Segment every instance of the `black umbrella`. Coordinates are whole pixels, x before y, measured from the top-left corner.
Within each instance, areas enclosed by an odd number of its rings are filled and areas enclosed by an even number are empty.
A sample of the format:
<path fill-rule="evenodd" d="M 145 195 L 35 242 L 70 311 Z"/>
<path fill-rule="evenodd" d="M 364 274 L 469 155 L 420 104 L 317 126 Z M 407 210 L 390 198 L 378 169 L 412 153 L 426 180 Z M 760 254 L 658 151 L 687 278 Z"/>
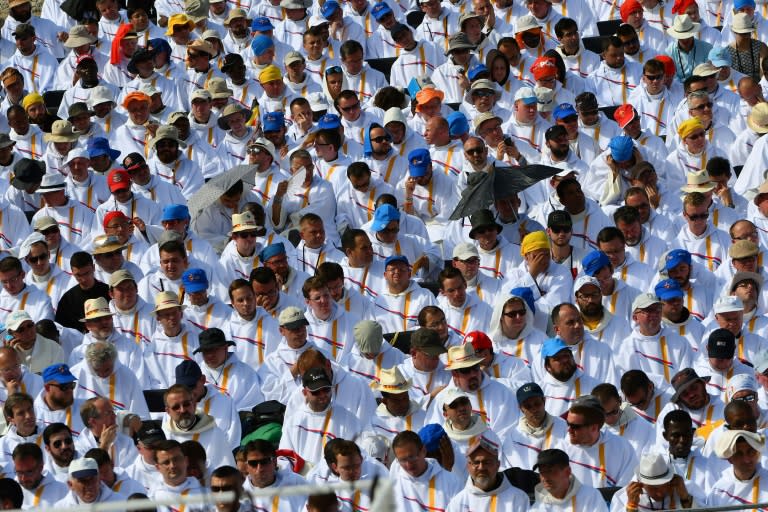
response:
<path fill-rule="evenodd" d="M 98 10 L 96 9 L 95 0 L 65 0 L 61 5 L 61 9 L 71 17 L 77 21 L 79 21 L 87 17 L 99 18 Z"/>
<path fill-rule="evenodd" d="M 564 170 L 563 169 L 544 165 L 535 164 L 519 167 L 495 167 L 489 173 L 479 172 L 470 174 L 468 187 L 462 192 L 462 196 L 450 218 L 454 220 L 469 216 L 479 210 L 490 208 L 496 198 L 504 198 L 515 192 L 519 192 L 542 180 L 549 178 Z"/>

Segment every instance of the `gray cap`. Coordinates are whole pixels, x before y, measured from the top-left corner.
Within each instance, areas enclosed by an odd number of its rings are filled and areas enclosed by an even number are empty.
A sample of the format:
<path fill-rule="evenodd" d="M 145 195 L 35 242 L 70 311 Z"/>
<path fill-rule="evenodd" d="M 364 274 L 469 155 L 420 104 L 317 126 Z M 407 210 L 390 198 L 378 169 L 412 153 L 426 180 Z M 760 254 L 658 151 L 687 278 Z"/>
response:
<path fill-rule="evenodd" d="M 359 350 L 363 354 L 378 354 L 381 350 L 383 342 L 383 330 L 381 324 L 375 321 L 369 320 L 364 320 L 357 323 L 354 327 L 354 338 Z"/>

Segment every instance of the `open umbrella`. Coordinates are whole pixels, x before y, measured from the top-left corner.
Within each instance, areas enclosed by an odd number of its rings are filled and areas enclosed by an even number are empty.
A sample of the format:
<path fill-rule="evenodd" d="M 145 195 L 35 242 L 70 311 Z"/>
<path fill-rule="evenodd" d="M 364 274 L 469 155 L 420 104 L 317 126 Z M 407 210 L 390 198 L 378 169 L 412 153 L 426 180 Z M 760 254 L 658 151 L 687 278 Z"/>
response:
<path fill-rule="evenodd" d="M 489 173 L 482 172 L 472 173 L 469 177 L 469 186 L 462 192 L 462 196 L 451 216 L 451 221 L 467 217 L 479 210 L 489 208 L 494 202 L 496 198 L 504 198 L 515 192 L 519 192 L 542 180 L 549 178 L 564 170 L 563 169 L 544 165 L 535 164 L 521 167 L 495 167 Z"/>
<path fill-rule="evenodd" d="M 204 184 L 188 201 L 188 207 L 193 218 L 200 212 L 214 203 L 228 190 L 238 181 L 242 180 L 245 183 L 254 184 L 254 179 L 257 168 L 255 165 L 237 165 L 220 175 L 213 178 Z"/>

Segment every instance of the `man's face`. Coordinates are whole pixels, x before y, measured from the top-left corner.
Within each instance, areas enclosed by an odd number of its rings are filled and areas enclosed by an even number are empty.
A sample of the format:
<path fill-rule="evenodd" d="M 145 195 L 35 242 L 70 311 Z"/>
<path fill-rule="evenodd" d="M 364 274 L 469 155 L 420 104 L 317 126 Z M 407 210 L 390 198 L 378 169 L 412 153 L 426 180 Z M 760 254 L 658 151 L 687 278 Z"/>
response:
<path fill-rule="evenodd" d="M 626 249 L 624 244 L 620 238 L 616 238 L 606 242 L 599 242 L 599 250 L 605 253 L 613 266 L 615 268 L 624 263 L 626 255 L 625 254 Z"/>
<path fill-rule="evenodd" d="M 471 138 L 464 144 L 464 154 L 466 159 L 474 166 L 481 166 L 485 164 L 487 159 L 487 146 L 480 140 L 475 138 Z M 483 124 L 497 124 L 497 122 L 493 120 L 490 121 Z"/>
<path fill-rule="evenodd" d="M 305 324 L 298 327 L 289 329 L 289 328 L 283 326 L 279 327 L 280 334 L 285 338 L 289 347 L 296 348 L 302 347 L 306 343 L 307 337 L 307 328 Z"/>
<path fill-rule="evenodd" d="M 483 449 L 475 450 L 468 458 L 467 466 L 469 474 L 475 486 L 484 489 L 490 489 L 496 484 L 500 462 L 497 456 Z"/>
<path fill-rule="evenodd" d="M 344 65 L 348 73 L 352 75 L 356 75 L 360 73 L 362 69 L 363 63 L 363 51 L 357 51 L 342 58 L 342 62 Z"/>
<path fill-rule="evenodd" d="M 703 408 L 706 404 L 708 399 L 705 382 L 702 380 L 698 380 L 691 385 L 680 395 L 679 399 L 681 403 L 691 409 L 696 410 Z"/>
<path fill-rule="evenodd" d="M 638 53 L 640 49 L 640 42 L 639 38 L 636 33 L 630 36 L 619 36 L 619 38 L 622 42 L 623 47 L 623 51 L 625 55 L 634 55 Z"/>
<path fill-rule="evenodd" d="M 74 401 L 74 389 L 76 385 L 75 383 L 60 384 L 53 382 L 45 383 L 45 394 L 47 398 L 48 404 L 57 410 L 62 410 L 72 405 Z"/>
<path fill-rule="evenodd" d="M 727 312 L 723 313 L 719 313 L 715 314 L 715 318 L 720 328 L 729 329 L 734 335 L 738 335 L 741 331 L 743 324 L 743 312 Z"/>
<path fill-rule="evenodd" d="M 638 325 L 642 333 L 653 334 L 658 332 L 661 326 L 662 310 L 662 306 L 659 302 L 646 308 L 637 310 L 633 313 L 632 318 Z"/>
<path fill-rule="evenodd" d="M 469 280 L 473 279 L 478 275 L 479 271 L 480 257 L 470 257 L 470 258 L 463 260 L 456 258 L 453 259 L 453 266 L 459 270 L 462 274 L 465 280 Z"/>
<path fill-rule="evenodd" d="M 385 270 L 385 280 L 390 287 L 398 289 L 407 287 L 410 281 L 411 275 L 411 269 L 408 264 L 401 262 L 395 262 L 388 265 Z"/>
<path fill-rule="evenodd" d="M 573 354 L 570 349 L 562 349 L 560 352 L 548 358 L 545 362 L 545 369 L 556 379 L 562 382 L 564 382 L 571 378 L 577 369 Z"/>
<path fill-rule="evenodd" d="M 183 317 L 183 315 L 181 307 L 171 307 L 158 311 L 156 314 L 157 321 L 166 333 L 176 333 L 180 329 Z"/>
<path fill-rule="evenodd" d="M 453 307 L 462 307 L 466 301 L 466 292 L 467 286 L 463 277 L 455 277 L 448 279 L 444 279 L 440 291 L 441 295 L 445 296 L 448 301 Z"/>
<path fill-rule="evenodd" d="M 443 408 L 443 416 L 452 423 L 454 427 L 460 430 L 464 430 L 469 427 L 472 416 L 472 406 L 470 400 L 465 397 L 460 397 L 449 404 L 445 404 Z"/>
<path fill-rule="evenodd" d="M 157 156 L 160 161 L 166 164 L 168 164 L 176 160 L 179 153 L 178 148 L 178 142 L 172 139 L 160 139 L 155 145 Z"/>
<path fill-rule="evenodd" d="M 329 318 L 332 312 L 332 308 L 333 300 L 327 287 L 325 287 L 318 289 L 310 290 L 308 298 L 306 300 L 307 305 L 317 317 L 324 320 Z"/>
<path fill-rule="evenodd" d="M 734 295 L 740 299 L 747 305 L 754 303 L 757 299 L 759 294 L 759 289 L 755 281 L 749 279 L 743 280 L 737 283 L 730 295 Z"/>
<path fill-rule="evenodd" d="M 457 369 L 451 372 L 454 383 L 460 390 L 467 392 L 474 392 L 478 390 L 482 383 L 482 371 L 479 364 L 466 368 Z"/>
<path fill-rule="evenodd" d="M 170 417 L 179 427 L 183 429 L 191 427 L 195 421 L 195 403 L 192 398 L 191 394 L 185 393 L 172 393 L 166 399 L 166 412 Z"/>
<path fill-rule="evenodd" d="M 733 265 L 736 270 L 740 272 L 758 272 L 757 267 L 758 259 L 757 255 L 740 258 L 732 258 Z"/>
<path fill-rule="evenodd" d="M 684 138 L 682 141 L 689 152 L 693 154 L 698 154 L 702 152 L 707 143 L 706 138 L 706 134 L 704 129 L 697 129 L 692 133 Z"/>
<path fill-rule="evenodd" d="M 593 440 L 594 434 L 593 430 L 597 429 L 597 425 L 588 424 L 586 419 L 583 415 L 574 413 L 569 411 L 566 419 L 568 427 L 569 442 L 573 445 L 582 445 L 591 444 Z"/>
<path fill-rule="evenodd" d="M 130 118 L 132 122 L 138 125 L 142 125 L 147 122 L 148 118 L 149 118 L 150 106 L 149 102 L 145 101 L 133 101 L 128 104 L 127 109 Z"/>
<path fill-rule="evenodd" d="M 662 317 L 666 318 L 675 319 L 679 318 L 680 315 L 684 306 L 682 297 L 674 297 L 662 301 Z"/>
<path fill-rule="evenodd" d="M 526 314 L 526 308 L 521 299 L 510 299 L 505 303 L 501 319 L 501 326 L 504 333 L 514 335 L 521 332 L 525 326 L 527 321 Z"/>
<path fill-rule="evenodd" d="M 529 105 L 522 100 L 519 100 L 514 103 L 515 114 L 516 118 L 519 122 L 526 123 L 530 123 L 534 121 L 536 117 L 537 113 L 537 103 L 532 101 Z"/>
<path fill-rule="evenodd" d="M 300 227 L 300 236 L 302 240 L 304 240 L 306 246 L 313 249 L 317 249 L 323 246 L 325 239 L 325 229 L 322 221 L 318 221 L 314 222 L 310 221 L 305 221 Z"/>
<path fill-rule="evenodd" d="M 339 474 L 340 481 L 347 482 L 353 482 L 359 480 L 362 474 L 362 457 L 356 453 L 351 455 L 336 455 L 336 463 L 332 463 L 332 469 Z"/>
<path fill-rule="evenodd" d="M 203 121 L 207 119 L 211 111 L 211 104 L 210 100 L 203 98 L 199 98 L 191 100 L 191 111 L 195 119 L 199 121 Z"/>
<path fill-rule="evenodd" d="M 250 256 L 254 253 L 257 243 L 257 232 L 253 230 L 247 230 L 231 234 L 237 249 L 238 253 L 243 256 Z"/>
<path fill-rule="evenodd" d="M 440 362 L 439 356 L 430 354 L 422 350 L 416 349 L 411 349 L 412 362 L 415 368 L 421 371 L 430 372 L 436 370 Z"/>
<path fill-rule="evenodd" d="M 503 140 L 504 136 L 501 126 L 502 122 L 498 119 L 491 119 L 483 122 L 478 128 L 478 134 L 481 136 L 488 146 L 495 147 Z M 487 147 L 485 150 L 487 155 Z"/>
<path fill-rule="evenodd" d="M 26 113 L 17 110 L 13 110 L 8 116 L 8 123 L 11 128 L 16 132 L 20 134 L 26 134 L 29 128 L 29 119 Z"/>
<path fill-rule="evenodd" d="M 684 205 L 684 216 L 691 232 L 696 235 L 702 234 L 707 228 L 709 216 L 708 205 L 703 205 L 695 206 L 688 204 L 690 205 Z"/>
<path fill-rule="evenodd" d="M 382 401 L 390 414 L 401 417 L 406 415 L 410 409 L 410 395 L 406 392 L 404 393 L 382 393 Z"/>
<path fill-rule="evenodd" d="M 129 280 L 120 283 L 110 289 L 110 296 L 118 309 L 125 310 L 130 310 L 135 306 L 138 300 L 138 291 L 136 282 Z"/>
<path fill-rule="evenodd" d="M 50 436 L 49 443 L 46 447 L 46 449 L 56 463 L 61 466 L 66 466 L 73 460 L 75 451 L 73 439 L 71 434 L 67 431 L 63 431 Z"/>
<path fill-rule="evenodd" d="M 355 247 L 347 252 L 348 259 L 358 266 L 364 266 L 368 265 L 372 262 L 374 254 L 371 241 L 368 237 L 362 235 L 355 238 Z"/>
<path fill-rule="evenodd" d="M 352 122 L 357 120 L 362 115 L 362 111 L 360 105 L 360 101 L 355 97 L 350 98 L 342 98 L 338 100 L 338 105 L 342 115 L 346 120 Z"/>
<path fill-rule="evenodd" d="M 255 295 L 251 287 L 242 287 L 232 291 L 232 305 L 237 312 L 244 318 L 250 318 L 255 313 L 256 307 Z"/>
<path fill-rule="evenodd" d="M 643 76 L 642 81 L 645 85 L 648 93 L 654 95 L 661 93 L 664 88 L 665 82 L 665 76 L 663 71 L 658 73 L 654 72 L 644 72 Z"/>
<path fill-rule="evenodd" d="M 42 479 L 42 473 L 44 465 L 42 461 L 38 462 L 32 457 L 18 457 L 13 459 L 14 467 L 17 478 L 22 487 L 30 491 L 34 491 Z"/>
<path fill-rule="evenodd" d="M 327 387 L 312 391 L 306 388 L 302 390 L 307 405 L 312 411 L 317 412 L 325 411 L 330 404 L 332 396 L 330 387 Z"/>
<path fill-rule="evenodd" d="M 223 345 L 221 346 L 215 347 L 203 350 L 202 351 L 203 360 L 208 367 L 213 368 L 218 368 L 222 366 L 228 357 L 228 345 Z"/>
<path fill-rule="evenodd" d="M 255 487 L 260 488 L 266 487 L 270 485 L 275 481 L 277 469 L 277 464 L 275 458 L 257 451 L 249 451 L 246 458 L 247 464 L 248 477 L 250 481 Z"/>
<path fill-rule="evenodd" d="M 180 279 L 183 273 L 188 268 L 188 261 L 187 256 L 176 252 L 168 252 L 160 250 L 160 269 L 165 276 L 172 280 L 176 280 Z"/>
<path fill-rule="evenodd" d="M 689 264 L 685 263 L 681 263 L 673 268 L 668 270 L 667 272 L 670 278 L 675 279 L 681 287 L 681 288 L 686 289 L 689 283 L 691 268 Z"/>
<path fill-rule="evenodd" d="M 694 431 L 692 425 L 676 421 L 669 422 L 668 428 L 664 430 L 663 437 L 669 444 L 669 451 L 674 457 L 685 458 L 690 453 L 694 437 Z"/>
<path fill-rule="evenodd" d="M 5 350 L 0 352 L 0 381 L 4 384 L 12 383 L 19 384 L 22 377 L 22 369 L 17 355 L 15 351 Z"/>
<path fill-rule="evenodd" d="M 691 99 L 689 102 L 689 113 L 692 117 L 696 117 L 706 126 L 712 121 L 713 115 L 712 109 L 713 105 L 712 101 L 708 98 L 703 98 L 697 97 Z"/>
<path fill-rule="evenodd" d="M 174 486 L 179 485 L 185 481 L 187 477 L 187 473 L 188 459 L 182 452 L 180 447 L 176 447 L 166 451 L 157 451 L 156 456 L 156 467 L 162 476 L 165 483 Z"/>
<path fill-rule="evenodd" d="M 376 155 L 383 156 L 388 154 L 391 150 L 391 143 L 392 139 L 385 129 L 380 127 L 375 127 L 370 130 L 370 137 L 373 154 Z"/>
<path fill-rule="evenodd" d="M 603 53 L 604 60 L 609 67 L 616 69 L 623 67 L 625 59 L 624 54 L 623 48 L 613 46 L 609 46 Z"/>
<path fill-rule="evenodd" d="M 442 9 L 441 4 L 439 0 L 426 0 L 428 1 L 423 1 L 419 4 L 423 12 L 428 16 L 432 18 L 437 18 L 440 14 Z"/>
<path fill-rule="evenodd" d="M 734 469 L 744 474 L 754 474 L 757 469 L 759 461 L 761 456 L 760 452 L 751 447 L 747 442 L 740 438 L 736 443 L 732 456 L 726 460 L 734 467 Z"/>
<path fill-rule="evenodd" d="M 34 432 L 36 425 L 36 415 L 32 403 L 26 402 L 22 402 L 12 408 L 11 413 L 11 417 L 6 419 L 15 426 L 19 434 L 26 436 Z"/>
<path fill-rule="evenodd" d="M 280 254 L 275 256 L 264 262 L 264 266 L 269 268 L 278 276 L 282 278 L 286 278 L 289 272 L 288 258 L 287 258 L 286 254 Z"/>
<path fill-rule="evenodd" d="M 555 331 L 559 337 L 569 344 L 575 344 L 581 342 L 584 338 L 584 325 L 581 316 L 576 308 L 570 307 L 561 307 L 559 314 L 558 322 L 554 325 Z"/>
<path fill-rule="evenodd" d="M 111 316 L 104 316 L 102 317 L 98 317 L 91 320 L 86 320 L 85 325 L 86 329 L 91 333 L 91 335 L 97 339 L 107 339 L 114 331 L 114 324 Z"/>
<path fill-rule="evenodd" d="M 582 286 L 575 294 L 579 308 L 584 315 L 590 318 L 595 318 L 601 315 L 603 311 L 601 289 L 593 285 L 590 284 Z"/>
<path fill-rule="evenodd" d="M 210 488 L 212 493 L 214 494 L 222 492 L 235 492 L 238 497 L 242 492 L 241 475 L 233 475 L 224 477 L 218 476 L 211 476 Z M 240 506 L 239 499 L 237 498 L 230 502 L 216 502 L 216 508 L 218 512 L 237 512 Z"/>
<path fill-rule="evenodd" d="M 411 476 L 416 477 L 420 476 L 427 469 L 426 452 L 426 448 L 422 447 L 420 450 L 414 443 L 407 443 L 394 449 L 394 455 L 403 470 Z"/>
<path fill-rule="evenodd" d="M 98 473 L 95 475 L 83 478 L 70 478 L 68 481 L 68 485 L 71 491 L 76 494 L 80 501 L 87 503 L 93 503 L 97 499 L 99 494 L 100 480 Z"/>
<path fill-rule="evenodd" d="M 4 272 L 0 272 L 0 282 L 5 290 L 12 295 L 16 295 L 24 289 L 25 285 L 24 281 L 25 273 L 26 272 L 14 270 Z"/>
<path fill-rule="evenodd" d="M 25 321 L 14 330 L 9 329 L 9 332 L 13 335 L 14 339 L 20 342 L 21 347 L 25 349 L 31 349 L 36 339 L 36 334 L 35 323 L 31 320 Z"/>
<path fill-rule="evenodd" d="M 542 424 L 546 417 L 545 400 L 543 397 L 530 397 L 519 404 L 521 410 L 528 423 L 533 426 L 537 426 Z"/>
<path fill-rule="evenodd" d="M 254 297 L 257 303 L 261 303 L 269 308 L 273 307 L 277 304 L 279 297 L 279 291 L 276 279 L 264 284 L 254 280 L 252 284 L 252 289 L 254 293 Z"/>
<path fill-rule="evenodd" d="M 647 223 L 649 219 L 651 210 L 650 205 L 648 198 L 644 196 L 639 194 L 628 196 L 625 202 L 626 205 L 635 207 L 637 209 L 640 216 L 640 220 L 641 224 Z"/>
<path fill-rule="evenodd" d="M 618 229 L 622 232 L 625 238 L 627 246 L 634 246 L 641 242 L 642 236 L 642 224 L 638 221 L 629 223 L 619 220 L 616 225 Z"/>
<path fill-rule="evenodd" d="M 546 465 L 538 467 L 541 483 L 544 488 L 551 493 L 562 493 L 566 491 L 570 484 L 571 469 L 569 465 L 563 466 Z"/>

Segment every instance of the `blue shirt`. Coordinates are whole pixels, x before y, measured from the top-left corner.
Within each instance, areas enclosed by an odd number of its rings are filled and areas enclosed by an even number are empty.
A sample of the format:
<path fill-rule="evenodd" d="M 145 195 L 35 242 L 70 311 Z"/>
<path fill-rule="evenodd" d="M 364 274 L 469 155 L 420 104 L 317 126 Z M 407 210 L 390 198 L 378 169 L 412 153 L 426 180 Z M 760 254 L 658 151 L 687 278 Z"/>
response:
<path fill-rule="evenodd" d="M 693 69 L 698 65 L 707 61 L 709 52 L 713 47 L 708 43 L 694 38 L 694 45 L 690 52 L 686 53 L 681 51 L 676 40 L 667 47 L 665 53 L 672 58 L 676 68 L 676 76 L 681 82 L 693 75 Z"/>

